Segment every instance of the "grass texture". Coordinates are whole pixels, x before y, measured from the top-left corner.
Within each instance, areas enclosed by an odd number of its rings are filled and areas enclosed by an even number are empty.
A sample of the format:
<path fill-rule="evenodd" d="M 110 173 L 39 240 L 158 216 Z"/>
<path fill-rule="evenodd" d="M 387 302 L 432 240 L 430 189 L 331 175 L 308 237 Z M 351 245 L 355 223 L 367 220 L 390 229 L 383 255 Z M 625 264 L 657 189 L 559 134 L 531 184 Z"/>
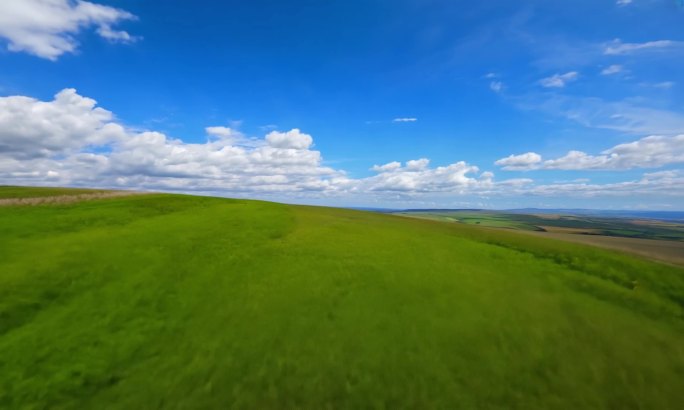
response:
<path fill-rule="evenodd" d="M 63 205 L 0 208 L 0 408 L 40 409 L 375 408 L 565 408 L 676 409 L 684 402 L 684 270 L 586 246 L 470 226 L 339 209 L 281 205 L 263 202 L 160 194 L 106 199 Z"/>

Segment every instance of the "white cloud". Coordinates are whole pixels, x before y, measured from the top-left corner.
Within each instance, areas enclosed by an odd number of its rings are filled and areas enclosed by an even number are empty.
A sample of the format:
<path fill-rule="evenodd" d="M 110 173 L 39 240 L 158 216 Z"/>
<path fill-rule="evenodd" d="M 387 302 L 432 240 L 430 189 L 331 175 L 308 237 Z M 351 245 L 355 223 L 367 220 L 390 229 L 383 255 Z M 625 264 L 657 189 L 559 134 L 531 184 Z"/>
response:
<path fill-rule="evenodd" d="M 574 196 L 631 195 L 637 192 L 670 196 L 684 196 L 684 180 L 680 171 L 664 171 L 645 174 L 641 180 L 599 185 L 581 183 L 538 185 L 531 179 L 523 178 L 495 181 L 493 172 L 479 172 L 479 168 L 464 161 L 432 167 L 427 157 L 400 163 L 395 161 L 372 168 L 377 174 L 363 178 L 351 178 L 343 171 L 323 166 L 321 153 L 312 149 L 314 138 L 297 129 L 284 132 L 274 131 L 261 138 L 248 138 L 230 127 L 214 126 L 205 128 L 208 137 L 205 143 L 191 143 L 154 131 L 140 131 L 129 129 L 118 123 L 112 113 L 97 106 L 94 100 L 81 96 L 71 88 L 57 94 L 50 102 L 20 96 L 0 97 L 0 184 L 56 185 L 124 188 L 204 193 L 272 199 L 373 198 L 388 203 L 397 200 L 419 201 L 429 197 L 478 196 L 482 197 L 531 195 L 544 196 Z M 572 155 L 590 169 L 620 169 L 632 167 L 655 167 L 684 161 L 684 136 L 672 137 L 648 137 L 631 143 L 618 145 L 595 156 L 581 153 Z M 529 153 L 501 160 L 498 164 L 507 167 L 556 167 L 564 169 L 577 169 L 566 157 L 543 162 L 537 153 Z"/>
<path fill-rule="evenodd" d="M 615 168 L 620 168 L 624 169 L 633 168 L 653 168 L 675 163 L 680 163 L 684 162 L 684 134 L 672 137 L 658 136 L 651 136 L 629 143 L 621 144 L 601 153 L 611 159 L 609 165 Z"/>
<path fill-rule="evenodd" d="M 670 170 L 666 171 L 661 171 L 649 173 L 645 173 L 643 176 L 644 179 L 653 180 L 658 179 L 671 178 L 675 178 L 679 176 L 680 176 L 680 171 L 676 170 Z"/>
<path fill-rule="evenodd" d="M 510 187 L 520 187 L 527 186 L 533 183 L 535 181 L 534 180 L 527 178 L 515 178 L 517 179 L 513 179 L 505 180 L 503 181 L 498 183 L 499 186 Z"/>
<path fill-rule="evenodd" d="M 391 121 L 393 122 L 398 123 L 412 122 L 416 122 L 417 120 L 417 118 L 411 117 L 404 117 L 400 118 L 395 118 Z"/>
<path fill-rule="evenodd" d="M 602 76 L 603 75 L 612 75 L 617 74 L 623 71 L 623 67 L 621 65 L 615 64 L 607 67 L 601 71 Z"/>
<path fill-rule="evenodd" d="M 544 169 L 569 170 L 622 170 L 638 168 L 656 168 L 671 164 L 684 163 L 684 134 L 672 137 L 658 136 L 649 136 L 633 142 L 618 145 L 602 152 L 598 155 L 591 155 L 581 151 L 574 150 L 559 158 L 547 160 L 542 162 L 542 158 L 538 154 L 530 153 L 519 155 L 512 155 L 506 158 L 496 161 L 497 165 L 502 166 L 504 170 L 521 170 Z"/>
<path fill-rule="evenodd" d="M 430 162 L 430 160 L 425 158 L 420 158 L 422 159 L 415 160 L 411 160 L 406 163 L 406 170 L 411 171 L 421 171 L 427 169 L 428 166 Z"/>
<path fill-rule="evenodd" d="M 603 53 L 606 55 L 625 55 L 648 51 L 667 51 L 684 46 L 684 42 L 669 40 L 661 40 L 639 43 L 623 43 L 620 39 L 616 39 L 604 45 Z"/>
<path fill-rule="evenodd" d="M 380 166 L 378 165 L 374 165 L 371 169 L 372 171 L 379 172 L 386 172 L 393 171 L 398 169 L 402 166 L 400 162 L 394 161 Z"/>
<path fill-rule="evenodd" d="M 222 190 L 234 192 L 335 190 L 333 183 L 345 180 L 344 173 L 321 165 L 322 160 L 319 152 L 311 150 L 312 138 L 296 129 L 286 132 L 271 132 L 264 139 L 248 140 L 240 133 L 227 127 L 207 127 L 206 132 L 211 138 L 205 143 L 187 143 L 158 132 L 149 131 L 141 132 L 130 130 L 117 123 L 112 113 L 97 106 L 94 100 L 80 96 L 72 89 L 66 89 L 57 94 L 52 101 L 45 102 L 22 96 L 0 97 L 0 181 L 22 183 L 48 182 L 52 184 L 114 186 L 154 189 L 181 190 Z"/>
<path fill-rule="evenodd" d="M 429 160 L 424 158 L 416 160 L 408 161 L 404 167 L 398 162 L 389 163 L 383 166 L 374 166 L 373 169 L 378 175 L 358 181 L 358 189 L 368 192 L 390 192 L 394 191 L 401 192 L 423 193 L 428 192 L 461 192 L 480 189 L 485 185 L 491 184 L 491 179 L 494 175 L 488 172 L 483 180 L 479 180 L 473 176 L 467 175 L 478 173 L 478 168 L 462 161 L 442 167 L 428 168 Z"/>
<path fill-rule="evenodd" d="M 135 19 L 134 15 L 126 11 L 86 1 L 56 0 L 1 0 L 0 5 L 0 38 L 7 40 L 9 50 L 16 52 L 26 52 L 46 59 L 55 60 L 64 53 L 73 53 L 77 48 L 78 44 L 74 36 L 84 29 L 90 27 L 96 27 L 99 35 L 111 42 L 134 42 L 137 38 L 124 31 L 114 30 L 112 26 L 122 21 Z"/>
<path fill-rule="evenodd" d="M 222 139 L 230 139 L 232 140 L 242 138 L 242 134 L 235 130 L 231 128 L 223 126 L 212 126 L 205 128 L 205 132 L 210 136 Z"/>
<path fill-rule="evenodd" d="M 675 171 L 663 175 L 645 174 L 641 179 L 620 182 L 601 184 L 577 183 L 538 185 L 529 188 L 523 192 L 530 195 L 550 197 L 575 197 L 585 198 L 608 197 L 633 197 L 637 196 L 652 197 L 684 197 L 684 173 L 680 171 Z"/>
<path fill-rule="evenodd" d="M 502 91 L 503 91 L 504 85 L 501 81 L 491 81 L 489 85 L 490 89 L 495 92 L 498 93 Z"/>
<path fill-rule="evenodd" d="M 499 166 L 503 167 L 504 170 L 527 170 L 534 169 L 543 160 L 539 154 L 532 152 L 526 152 L 528 153 L 517 155 L 510 155 L 510 156 L 496 161 L 495 164 Z"/>
<path fill-rule="evenodd" d="M 104 25 L 98 28 L 97 33 L 102 37 L 112 42 L 118 42 L 126 44 L 127 43 L 131 43 L 137 41 L 140 37 L 133 36 L 125 31 L 120 31 L 114 30 L 108 25 Z"/>
<path fill-rule="evenodd" d="M 45 157 L 73 152 L 88 147 L 100 146 L 121 138 L 125 133 L 121 126 L 113 122 L 113 113 L 95 106 L 96 101 L 78 95 L 74 89 L 65 89 L 57 94 L 52 101 L 46 102 L 23 96 L 0 97 L 0 153 L 18 159 Z"/>
<path fill-rule="evenodd" d="M 293 129 L 293 130 L 283 133 L 277 131 L 273 131 L 266 135 L 266 142 L 272 147 L 285 149 L 306 150 L 313 144 L 313 140 L 311 136 L 307 134 L 301 133 L 299 129 Z"/>
<path fill-rule="evenodd" d="M 630 4 L 634 1 L 632 0 L 617 0 L 616 3 L 617 5 L 621 6 L 625 6 Z"/>
<path fill-rule="evenodd" d="M 579 74 L 575 71 L 571 71 L 563 74 L 555 74 L 552 76 L 543 79 L 538 82 L 543 86 L 547 88 L 561 88 L 565 87 L 568 82 L 574 81 L 578 78 Z"/>
<path fill-rule="evenodd" d="M 321 195 L 334 195 L 338 193 L 376 195 L 389 192 L 401 192 L 409 195 L 429 192 L 452 193 L 474 192 L 494 186 L 493 174 L 486 172 L 478 176 L 478 168 L 461 161 L 450 165 L 431 168 L 429 159 L 423 158 L 408 161 L 403 165 L 398 162 L 372 167 L 378 174 L 367 178 L 349 179 L 344 172 L 323 166 L 320 152 L 312 150 L 313 138 L 296 128 L 286 132 L 272 131 L 261 139 L 249 139 L 234 129 L 222 126 L 212 126 L 204 129 L 209 137 L 205 143 L 190 143 L 153 131 L 140 132 L 128 129 L 116 122 L 112 113 L 97 106 L 94 100 L 80 96 L 71 88 L 58 93 L 54 100 L 45 102 L 25 97 L 0 97 L 0 182 L 69 185 L 116 186 L 143 189 L 264 194 L 314 192 Z"/>

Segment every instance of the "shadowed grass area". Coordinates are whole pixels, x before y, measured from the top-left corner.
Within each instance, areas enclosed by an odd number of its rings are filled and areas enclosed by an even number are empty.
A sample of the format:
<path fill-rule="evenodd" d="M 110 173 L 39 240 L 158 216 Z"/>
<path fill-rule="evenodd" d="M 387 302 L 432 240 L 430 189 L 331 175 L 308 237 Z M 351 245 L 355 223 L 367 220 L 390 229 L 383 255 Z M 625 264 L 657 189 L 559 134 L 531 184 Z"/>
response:
<path fill-rule="evenodd" d="M 262 202 L 172 195 L 144 195 L 63 205 L 0 208 L 0 408 L 344 408 L 677 408 L 684 400 L 681 381 L 684 376 L 684 270 L 594 248 L 470 226 L 337 209 L 293 206 Z"/>

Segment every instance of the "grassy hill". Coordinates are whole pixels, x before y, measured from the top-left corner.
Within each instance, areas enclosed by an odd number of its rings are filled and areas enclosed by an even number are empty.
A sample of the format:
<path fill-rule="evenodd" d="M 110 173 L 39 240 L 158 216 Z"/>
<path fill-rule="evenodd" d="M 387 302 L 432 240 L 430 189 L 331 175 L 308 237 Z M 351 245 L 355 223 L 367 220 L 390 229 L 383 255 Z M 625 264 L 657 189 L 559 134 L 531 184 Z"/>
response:
<path fill-rule="evenodd" d="M 155 194 L 101 199 L 65 204 L 0 207 L 0 408 L 123 409 L 186 408 L 598 408 L 680 408 L 684 396 L 684 270 L 596 248 L 469 226 L 356 211 L 215 198 Z"/>

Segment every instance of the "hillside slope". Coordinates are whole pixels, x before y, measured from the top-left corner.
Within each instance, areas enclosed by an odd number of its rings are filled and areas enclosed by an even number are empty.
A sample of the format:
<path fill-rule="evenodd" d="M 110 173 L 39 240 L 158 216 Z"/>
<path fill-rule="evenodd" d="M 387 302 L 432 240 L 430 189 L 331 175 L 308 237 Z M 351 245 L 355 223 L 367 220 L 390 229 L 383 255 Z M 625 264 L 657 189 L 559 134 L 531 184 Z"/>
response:
<path fill-rule="evenodd" d="M 0 207 L 0 408 L 135 409 L 172 408 L 469 408 L 677 408 L 684 400 L 684 270 L 594 248 L 474 227 L 339 209 L 293 206 L 262 202 L 161 194 L 112 198 L 58 205 Z"/>

